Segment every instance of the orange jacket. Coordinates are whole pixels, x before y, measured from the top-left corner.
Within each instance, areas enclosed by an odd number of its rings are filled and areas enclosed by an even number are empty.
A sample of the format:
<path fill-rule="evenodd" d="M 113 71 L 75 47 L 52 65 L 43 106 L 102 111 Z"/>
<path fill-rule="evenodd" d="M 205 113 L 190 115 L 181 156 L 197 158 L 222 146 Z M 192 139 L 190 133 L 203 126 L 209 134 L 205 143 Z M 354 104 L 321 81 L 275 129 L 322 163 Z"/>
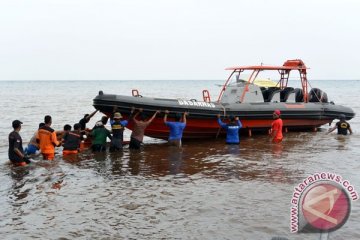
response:
<path fill-rule="evenodd" d="M 39 146 L 42 153 L 47 153 L 45 154 L 54 153 L 55 151 L 55 146 L 59 146 L 60 144 L 57 140 L 56 133 L 53 129 L 47 126 L 44 126 L 40 128 L 37 133 L 36 138 L 39 143 Z"/>

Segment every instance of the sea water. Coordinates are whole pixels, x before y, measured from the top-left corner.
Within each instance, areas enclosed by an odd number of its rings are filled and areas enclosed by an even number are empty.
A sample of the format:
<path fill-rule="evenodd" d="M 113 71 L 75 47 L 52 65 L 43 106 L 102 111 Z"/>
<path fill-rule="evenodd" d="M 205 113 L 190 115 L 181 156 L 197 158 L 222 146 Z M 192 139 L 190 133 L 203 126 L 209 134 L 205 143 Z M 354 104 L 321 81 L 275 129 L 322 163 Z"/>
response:
<path fill-rule="evenodd" d="M 290 239 L 319 239 L 320 234 L 290 234 L 290 203 L 295 187 L 306 177 L 317 172 L 333 172 L 349 180 L 356 190 L 360 193 L 360 140 L 359 133 L 360 125 L 358 116 L 350 121 L 354 135 L 340 138 L 335 134 L 325 135 L 329 126 L 325 125 L 317 132 L 284 132 L 284 142 L 279 146 L 270 144 L 268 135 L 242 136 L 240 147 L 224 145 L 224 139 L 213 139 L 185 142 L 182 149 L 169 148 L 165 142 L 146 137 L 144 151 L 129 151 L 126 147 L 122 153 L 105 153 L 93 154 L 89 151 L 82 152 L 75 160 L 63 159 L 59 147 L 55 161 L 44 161 L 39 157 L 28 167 L 12 167 L 7 158 L 8 144 L 8 134 L 12 131 L 11 122 L 16 118 L 23 122 L 21 133 L 25 147 L 45 115 L 52 115 L 54 129 L 61 130 L 64 125 L 77 123 L 85 113 L 93 112 L 92 101 L 100 89 L 107 93 L 131 95 L 131 89 L 137 89 L 142 96 L 191 99 L 202 99 L 202 89 L 209 89 L 213 101 L 217 99 L 222 81 L 0 81 L 0 104 L 2 112 L 0 122 L 0 229 L 1 239 L 152 239 L 270 239 L 274 237 L 286 237 Z M 317 87 L 325 91 L 332 102 L 353 108 L 356 113 L 360 112 L 359 99 L 360 81 L 311 81 L 312 87 Z M 350 217 L 343 227 L 329 235 L 329 239 L 360 239 L 360 201 L 352 202 Z M 103 114 L 97 113 L 88 125 L 92 127 Z M 130 130 L 125 130 L 125 141 L 130 135 Z"/>

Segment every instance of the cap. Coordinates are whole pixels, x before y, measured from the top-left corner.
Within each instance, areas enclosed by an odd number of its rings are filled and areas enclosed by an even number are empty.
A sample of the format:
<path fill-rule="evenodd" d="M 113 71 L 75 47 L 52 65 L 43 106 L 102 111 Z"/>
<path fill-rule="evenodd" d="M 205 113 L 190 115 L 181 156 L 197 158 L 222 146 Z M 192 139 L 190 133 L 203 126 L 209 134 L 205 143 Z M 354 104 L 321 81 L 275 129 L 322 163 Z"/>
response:
<path fill-rule="evenodd" d="M 276 111 L 275 109 L 273 113 L 279 116 L 281 115 L 281 114 L 280 110 L 276 109 Z"/>
<path fill-rule="evenodd" d="M 343 114 L 340 114 L 339 117 L 340 120 L 345 120 L 346 118 L 347 117 Z"/>
<path fill-rule="evenodd" d="M 24 124 L 19 120 L 14 120 L 12 123 L 12 127 L 14 128 L 18 128 L 21 124 Z"/>
<path fill-rule="evenodd" d="M 118 112 L 115 113 L 113 118 L 116 119 L 121 119 L 122 117 L 122 115 Z"/>

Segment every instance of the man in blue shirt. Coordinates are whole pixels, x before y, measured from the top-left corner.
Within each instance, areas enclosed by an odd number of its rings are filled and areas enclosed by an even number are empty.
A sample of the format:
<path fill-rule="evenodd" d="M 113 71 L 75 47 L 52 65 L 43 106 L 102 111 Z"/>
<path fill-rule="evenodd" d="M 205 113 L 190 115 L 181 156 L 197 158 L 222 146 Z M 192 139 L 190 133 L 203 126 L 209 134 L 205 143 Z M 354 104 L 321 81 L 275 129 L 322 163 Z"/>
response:
<path fill-rule="evenodd" d="M 220 114 L 218 114 L 217 117 L 218 124 L 223 128 L 225 129 L 227 134 L 226 139 L 226 144 L 238 144 L 240 143 L 239 136 L 239 130 L 241 129 L 242 125 L 238 117 L 230 116 L 230 123 L 226 124 L 221 121 Z"/>
<path fill-rule="evenodd" d="M 178 112 L 175 117 L 175 121 L 173 122 L 171 122 L 167 121 L 167 116 L 169 113 L 168 109 L 167 111 L 166 109 L 164 117 L 164 124 L 170 128 L 170 132 L 168 142 L 172 145 L 179 147 L 181 147 L 181 142 L 183 131 L 186 126 L 186 118 L 187 112 L 184 112 L 182 118 L 181 116 Z"/>

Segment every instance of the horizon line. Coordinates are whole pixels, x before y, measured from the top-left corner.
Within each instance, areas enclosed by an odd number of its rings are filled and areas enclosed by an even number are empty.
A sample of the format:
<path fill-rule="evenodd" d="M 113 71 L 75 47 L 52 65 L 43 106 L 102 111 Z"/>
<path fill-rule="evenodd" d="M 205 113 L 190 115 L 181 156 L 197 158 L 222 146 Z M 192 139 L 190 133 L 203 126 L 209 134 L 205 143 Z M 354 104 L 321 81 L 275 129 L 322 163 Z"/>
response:
<path fill-rule="evenodd" d="M 40 79 L 20 79 L 12 80 L 0 79 L 0 83 L 2 81 L 50 81 L 224 81 L 227 79 L 131 79 L 133 80 L 127 79 L 46 79 L 48 80 Z M 360 79 L 310 79 L 312 80 L 307 80 L 310 81 L 360 81 Z M 297 81 L 300 79 L 289 79 L 289 81 Z M 271 80 L 275 82 L 277 81 L 275 80 Z"/>

